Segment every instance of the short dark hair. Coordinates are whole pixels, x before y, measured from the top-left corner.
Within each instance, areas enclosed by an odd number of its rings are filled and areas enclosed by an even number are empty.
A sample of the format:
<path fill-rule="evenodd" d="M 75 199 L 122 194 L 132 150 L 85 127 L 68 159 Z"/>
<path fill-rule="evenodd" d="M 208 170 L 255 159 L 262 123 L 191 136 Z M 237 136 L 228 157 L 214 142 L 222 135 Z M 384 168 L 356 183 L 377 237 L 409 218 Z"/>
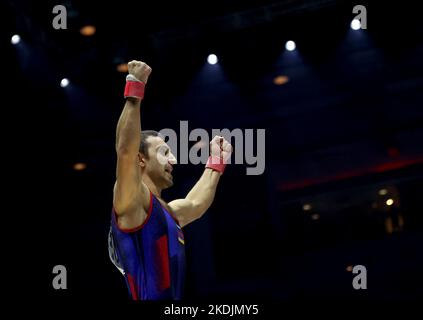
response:
<path fill-rule="evenodd" d="M 154 130 L 145 130 L 141 131 L 141 141 L 139 151 L 141 153 L 148 159 L 148 153 L 149 143 L 147 142 L 147 138 L 150 137 L 150 136 L 163 138 L 162 135 L 158 132 Z"/>

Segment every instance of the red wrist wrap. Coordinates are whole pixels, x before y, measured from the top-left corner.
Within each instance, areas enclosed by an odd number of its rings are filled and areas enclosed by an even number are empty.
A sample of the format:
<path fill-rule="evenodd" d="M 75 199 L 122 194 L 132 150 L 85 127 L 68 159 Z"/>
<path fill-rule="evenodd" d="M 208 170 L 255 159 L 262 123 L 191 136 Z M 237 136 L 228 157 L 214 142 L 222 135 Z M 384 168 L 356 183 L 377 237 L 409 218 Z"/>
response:
<path fill-rule="evenodd" d="M 125 98 L 130 97 L 141 99 L 145 98 L 144 97 L 145 84 L 143 82 L 139 81 L 133 81 L 127 80 L 124 92 L 124 96 Z"/>
<path fill-rule="evenodd" d="M 206 166 L 206 168 L 210 168 L 221 173 L 223 173 L 225 169 L 226 165 L 224 159 L 217 156 L 209 156 Z"/>

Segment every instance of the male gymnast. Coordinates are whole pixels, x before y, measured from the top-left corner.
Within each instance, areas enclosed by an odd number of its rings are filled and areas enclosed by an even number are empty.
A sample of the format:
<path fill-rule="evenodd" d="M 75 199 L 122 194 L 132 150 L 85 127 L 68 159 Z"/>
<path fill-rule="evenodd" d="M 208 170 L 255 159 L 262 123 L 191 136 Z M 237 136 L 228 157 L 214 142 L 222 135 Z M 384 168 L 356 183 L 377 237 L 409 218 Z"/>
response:
<path fill-rule="evenodd" d="M 172 170 L 176 160 L 169 147 L 159 133 L 151 130 L 142 131 L 140 111 L 145 87 L 152 69 L 145 62 L 131 61 L 128 65 L 128 72 L 124 94 L 126 101 L 117 125 L 115 146 L 117 155 L 116 180 L 114 187 L 112 216 L 108 242 L 110 259 L 123 274 L 131 297 L 135 300 L 178 300 L 182 298 L 185 278 L 185 259 L 184 236 L 181 228 L 201 217 L 212 204 L 218 183 L 232 152 L 232 145 L 221 136 L 214 137 L 210 143 L 210 156 L 201 177 L 185 198 L 167 202 L 162 199 L 161 191 L 173 185 Z"/>

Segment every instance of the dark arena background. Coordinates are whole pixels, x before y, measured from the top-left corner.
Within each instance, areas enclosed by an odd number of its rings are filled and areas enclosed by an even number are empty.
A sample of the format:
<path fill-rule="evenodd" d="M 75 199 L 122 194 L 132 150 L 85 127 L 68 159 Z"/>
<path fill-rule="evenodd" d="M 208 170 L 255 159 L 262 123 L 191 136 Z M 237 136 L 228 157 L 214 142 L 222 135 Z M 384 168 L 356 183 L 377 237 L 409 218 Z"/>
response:
<path fill-rule="evenodd" d="M 254 129 L 265 129 L 265 154 L 259 154 L 265 161 L 265 171 L 259 175 L 246 175 L 247 163 L 229 165 L 220 181 L 214 202 L 203 217 L 185 228 L 187 271 L 185 302 L 219 301 L 224 304 L 259 304 L 268 301 L 344 300 L 365 301 L 422 300 L 423 240 L 423 23 L 421 12 L 411 0 L 392 3 L 382 1 L 360 2 L 335 0 L 297 1 L 256 0 L 172 1 L 8 1 L 2 2 L 1 52 L 7 73 L 2 75 L 7 83 L 3 111 L 12 114 L 2 122 L 13 127 L 12 136 L 18 140 L 5 149 L 21 156 L 11 160 L 23 175 L 13 176 L 12 190 L 18 194 L 7 216 L 19 249 L 13 250 L 20 260 L 12 259 L 28 275 L 32 297 L 68 301 L 98 298 L 119 301 L 130 300 L 123 277 L 109 260 L 107 243 L 116 163 L 115 141 L 116 125 L 124 104 L 123 91 L 128 62 L 134 59 L 146 61 L 153 69 L 141 109 L 143 129 L 173 129 L 179 134 L 181 121 L 188 121 L 189 129 L 202 128 L 210 134 L 212 129 Z M 174 186 L 162 194 L 167 201 L 184 196 L 202 173 L 204 165 L 182 164 L 174 167 Z M 67 273 L 67 290 L 55 290 L 52 285 L 55 265 L 65 265 Z M 67 29 L 55 29 L 53 7 L 63 4 L 67 11 Z M 355 5 L 365 6 L 366 21 L 353 25 Z M 367 288 L 354 288 L 354 279 L 359 275 Z M 218 60 L 214 65 L 207 61 L 211 54 Z M 188 147 L 197 148 L 202 145 L 191 141 Z"/>

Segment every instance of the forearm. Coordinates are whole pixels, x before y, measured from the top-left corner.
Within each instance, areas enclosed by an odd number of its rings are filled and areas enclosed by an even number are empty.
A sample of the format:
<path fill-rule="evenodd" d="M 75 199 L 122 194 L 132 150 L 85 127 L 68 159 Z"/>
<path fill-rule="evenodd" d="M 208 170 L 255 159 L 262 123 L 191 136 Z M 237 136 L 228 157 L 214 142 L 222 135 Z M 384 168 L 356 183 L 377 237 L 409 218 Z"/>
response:
<path fill-rule="evenodd" d="M 118 154 L 132 154 L 136 155 L 138 152 L 141 139 L 140 133 L 141 131 L 140 106 L 141 99 L 127 98 L 125 105 L 120 117 L 117 125 L 116 136 L 116 150 Z"/>
<path fill-rule="evenodd" d="M 213 201 L 216 191 L 217 186 L 220 179 L 221 173 L 213 170 L 209 168 L 206 168 L 199 180 L 191 190 L 188 194 L 186 198 L 194 202 L 197 207 L 198 205 L 200 212 L 205 212 L 209 208 Z"/>
<path fill-rule="evenodd" d="M 218 183 L 225 167 L 223 165 L 230 156 L 232 149 L 231 145 L 221 136 L 215 136 L 210 144 L 212 149 L 211 153 L 212 155 L 209 159 L 206 165 L 206 168 L 198 181 L 185 198 L 175 200 L 169 203 L 169 207 L 177 217 L 180 223 L 181 227 L 185 226 L 199 218 L 204 214 L 211 205 L 214 199 Z M 214 157 L 219 157 L 224 163 L 214 163 L 209 161 L 213 161 Z"/>

